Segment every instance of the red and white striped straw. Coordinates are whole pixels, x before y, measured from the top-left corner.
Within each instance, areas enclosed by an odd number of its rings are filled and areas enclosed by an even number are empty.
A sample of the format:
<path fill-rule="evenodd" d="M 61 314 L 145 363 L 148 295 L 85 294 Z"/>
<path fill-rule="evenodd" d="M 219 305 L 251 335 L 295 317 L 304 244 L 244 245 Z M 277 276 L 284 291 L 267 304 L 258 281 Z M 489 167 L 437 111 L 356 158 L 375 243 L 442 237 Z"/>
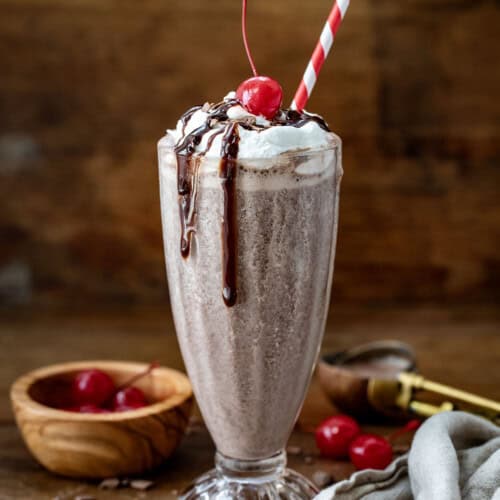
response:
<path fill-rule="evenodd" d="M 327 21 L 324 27 L 319 40 L 315 48 L 299 86 L 294 97 L 291 108 L 299 111 L 303 110 L 311 94 L 320 71 L 333 44 L 334 38 L 349 5 L 349 0 L 337 0 L 334 4 Z"/>

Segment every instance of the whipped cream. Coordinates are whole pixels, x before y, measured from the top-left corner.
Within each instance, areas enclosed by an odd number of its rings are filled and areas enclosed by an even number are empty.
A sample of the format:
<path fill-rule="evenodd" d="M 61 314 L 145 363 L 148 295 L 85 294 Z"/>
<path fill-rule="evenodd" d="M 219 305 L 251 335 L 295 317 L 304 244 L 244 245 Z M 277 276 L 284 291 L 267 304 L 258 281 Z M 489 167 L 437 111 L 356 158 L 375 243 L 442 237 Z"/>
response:
<path fill-rule="evenodd" d="M 202 135 L 200 143 L 196 145 L 195 152 L 200 153 L 209 158 L 220 158 L 224 130 L 229 120 L 245 125 L 252 124 L 251 127 L 240 126 L 238 131 L 239 135 L 239 147 L 238 158 L 270 158 L 284 153 L 307 149 L 312 150 L 325 148 L 331 145 L 335 135 L 323 128 L 314 118 L 321 119 L 319 116 L 304 112 L 304 116 L 312 119 L 299 127 L 288 123 L 284 120 L 271 122 L 263 117 L 254 115 L 235 102 L 226 112 L 227 120 L 223 121 L 214 120 L 213 125 Z M 187 121 L 179 120 L 175 130 L 167 130 L 169 134 L 178 146 L 188 135 L 206 123 L 209 118 L 210 110 L 209 106 L 205 105 L 193 113 Z M 223 100 L 229 102 L 235 99 L 235 92 L 230 92 Z M 284 116 L 284 110 L 278 113 Z"/>

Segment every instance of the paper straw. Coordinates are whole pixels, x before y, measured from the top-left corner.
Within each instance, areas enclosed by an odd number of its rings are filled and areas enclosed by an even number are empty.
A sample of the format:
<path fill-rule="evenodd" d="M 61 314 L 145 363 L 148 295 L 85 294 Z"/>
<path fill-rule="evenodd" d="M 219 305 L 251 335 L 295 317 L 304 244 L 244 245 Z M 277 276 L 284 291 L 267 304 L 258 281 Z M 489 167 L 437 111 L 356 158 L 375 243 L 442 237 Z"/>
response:
<path fill-rule="evenodd" d="M 309 62 L 300 84 L 297 90 L 292 103 L 291 108 L 299 111 L 303 110 L 311 94 L 320 71 L 333 44 L 334 38 L 349 5 L 349 0 L 337 0 L 334 4 L 320 37 Z"/>

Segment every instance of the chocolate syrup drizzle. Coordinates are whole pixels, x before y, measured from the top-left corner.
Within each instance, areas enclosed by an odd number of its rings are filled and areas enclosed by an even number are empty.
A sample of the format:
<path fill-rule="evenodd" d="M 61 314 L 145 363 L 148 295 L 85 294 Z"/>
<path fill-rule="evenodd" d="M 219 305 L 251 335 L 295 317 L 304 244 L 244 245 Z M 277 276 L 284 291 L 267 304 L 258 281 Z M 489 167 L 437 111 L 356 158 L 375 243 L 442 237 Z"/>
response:
<path fill-rule="evenodd" d="M 228 99 L 217 104 L 196 106 L 188 110 L 180 119 L 182 126 L 182 138 L 174 149 L 177 160 L 177 185 L 181 231 L 180 244 L 181 255 L 185 258 L 189 257 L 192 235 L 196 229 L 196 201 L 199 171 L 201 159 L 210 148 L 216 136 L 223 133 L 219 172 L 224 196 L 223 205 L 222 238 L 222 297 L 227 307 L 235 306 L 237 299 L 237 247 L 238 235 L 236 207 L 237 203 L 236 190 L 237 160 L 239 148 L 239 126 L 248 130 L 261 131 L 272 126 L 291 126 L 299 128 L 312 121 L 325 131 L 331 131 L 325 121 L 319 116 L 287 109 L 278 112 L 269 125 L 259 125 L 253 117 L 247 117 L 236 120 L 229 119 L 227 113 L 230 108 L 239 104 L 236 99 Z M 201 109 L 207 112 L 206 122 L 186 135 L 186 127 L 193 114 Z M 208 140 L 206 150 L 196 154 L 196 149 L 205 134 L 217 127 Z M 220 129 L 221 124 L 226 126 Z"/>
<path fill-rule="evenodd" d="M 312 121 L 316 123 L 319 127 L 328 132 L 331 132 L 325 120 L 321 116 L 317 115 L 313 115 L 301 112 L 294 110 L 288 109 L 283 111 L 284 117 L 282 121 L 278 121 L 277 123 L 272 122 L 273 125 L 285 125 L 292 126 L 298 128 L 303 126 Z"/>

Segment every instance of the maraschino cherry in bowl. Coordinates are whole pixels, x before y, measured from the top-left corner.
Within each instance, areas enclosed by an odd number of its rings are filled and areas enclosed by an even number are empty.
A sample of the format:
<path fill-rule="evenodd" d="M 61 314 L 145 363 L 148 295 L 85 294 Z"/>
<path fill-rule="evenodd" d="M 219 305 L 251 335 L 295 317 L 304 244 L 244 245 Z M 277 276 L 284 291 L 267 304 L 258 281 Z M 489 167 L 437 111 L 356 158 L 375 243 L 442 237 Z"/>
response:
<path fill-rule="evenodd" d="M 33 455 L 42 465 L 51 471 L 68 477 L 89 478 L 102 478 L 140 474 L 158 466 L 171 455 L 180 443 L 189 420 L 192 403 L 192 389 L 188 378 L 182 373 L 172 369 L 140 363 L 113 361 L 81 361 L 54 365 L 38 369 L 22 376 L 14 382 L 11 391 L 11 400 L 17 423 L 26 444 Z"/>

